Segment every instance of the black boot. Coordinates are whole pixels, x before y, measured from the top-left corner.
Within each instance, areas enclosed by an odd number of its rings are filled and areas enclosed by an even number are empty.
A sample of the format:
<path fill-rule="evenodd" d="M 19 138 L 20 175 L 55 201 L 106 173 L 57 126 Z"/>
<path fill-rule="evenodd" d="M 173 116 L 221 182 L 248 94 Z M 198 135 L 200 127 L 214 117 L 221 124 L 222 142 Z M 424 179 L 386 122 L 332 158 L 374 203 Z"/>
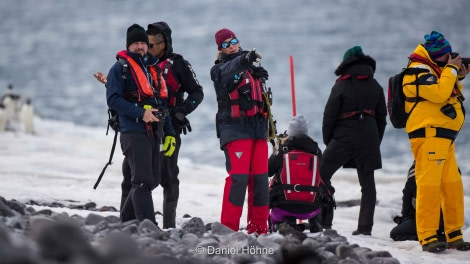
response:
<path fill-rule="evenodd" d="M 308 220 L 310 231 L 310 233 L 322 232 L 323 230 L 322 224 L 320 222 L 320 217 L 318 214 L 316 217 L 309 219 Z"/>
<path fill-rule="evenodd" d="M 321 214 L 321 220 L 320 222 L 323 228 L 326 229 L 331 229 L 332 227 L 332 223 L 334 215 L 334 207 L 330 206 L 325 206 L 327 207 L 323 207 L 320 214 Z"/>
<path fill-rule="evenodd" d="M 144 219 L 148 219 L 156 225 L 158 225 L 155 218 L 154 208 L 153 201 L 151 193 L 151 188 L 148 186 L 142 184 L 137 187 L 133 187 L 133 189 L 130 194 L 132 201 L 136 218 L 140 221 L 143 221 Z"/>
<path fill-rule="evenodd" d="M 169 202 L 164 201 L 163 204 L 163 228 L 175 228 L 175 221 L 176 215 L 177 201 Z"/>

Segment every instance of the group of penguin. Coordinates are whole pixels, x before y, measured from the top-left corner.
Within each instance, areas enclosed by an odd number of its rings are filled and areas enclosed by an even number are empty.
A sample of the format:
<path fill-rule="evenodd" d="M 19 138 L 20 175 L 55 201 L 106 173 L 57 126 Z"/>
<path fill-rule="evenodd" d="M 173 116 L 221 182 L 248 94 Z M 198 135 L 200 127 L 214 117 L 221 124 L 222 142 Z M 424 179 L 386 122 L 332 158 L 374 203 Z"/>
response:
<path fill-rule="evenodd" d="M 5 94 L 1 96 L 0 101 L 0 133 L 8 130 L 12 130 L 14 131 L 18 129 L 26 133 L 35 134 L 34 125 L 34 108 L 29 97 L 25 97 L 20 95 L 13 92 L 13 86 L 14 85 L 10 84 L 7 86 L 7 90 Z"/>

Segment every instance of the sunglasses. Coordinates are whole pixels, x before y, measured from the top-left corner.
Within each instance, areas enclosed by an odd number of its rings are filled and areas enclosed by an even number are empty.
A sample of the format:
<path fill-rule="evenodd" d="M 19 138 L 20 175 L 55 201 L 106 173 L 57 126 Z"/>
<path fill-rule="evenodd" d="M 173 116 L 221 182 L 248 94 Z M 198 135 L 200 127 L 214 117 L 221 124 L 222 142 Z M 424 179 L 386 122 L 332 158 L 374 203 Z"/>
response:
<path fill-rule="evenodd" d="M 149 43 L 149 48 L 151 49 L 156 45 L 163 43 L 161 42 L 157 43 Z"/>
<path fill-rule="evenodd" d="M 224 49 L 229 47 L 231 45 L 229 44 L 234 45 L 235 45 L 239 43 L 238 39 L 236 38 L 231 39 L 230 41 L 224 42 L 220 45 L 222 49 L 223 48 Z"/>

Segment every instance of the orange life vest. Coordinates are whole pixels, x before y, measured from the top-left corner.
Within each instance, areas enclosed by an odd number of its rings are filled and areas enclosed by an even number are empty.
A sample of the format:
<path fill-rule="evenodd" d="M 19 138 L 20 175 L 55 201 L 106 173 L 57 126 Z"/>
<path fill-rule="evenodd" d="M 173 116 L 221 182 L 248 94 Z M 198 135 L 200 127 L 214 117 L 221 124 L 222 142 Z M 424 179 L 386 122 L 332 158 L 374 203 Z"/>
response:
<path fill-rule="evenodd" d="M 128 63 L 130 67 L 130 71 L 136 84 L 138 88 L 139 95 L 146 98 L 155 97 L 155 94 L 153 88 L 139 64 L 132 58 L 124 50 L 117 53 L 117 58 L 121 58 L 125 59 Z M 168 98 L 168 92 L 165 81 L 163 78 L 162 74 L 157 72 L 157 68 L 153 66 L 147 66 L 149 70 L 155 86 L 158 91 L 158 96 L 163 99 Z"/>

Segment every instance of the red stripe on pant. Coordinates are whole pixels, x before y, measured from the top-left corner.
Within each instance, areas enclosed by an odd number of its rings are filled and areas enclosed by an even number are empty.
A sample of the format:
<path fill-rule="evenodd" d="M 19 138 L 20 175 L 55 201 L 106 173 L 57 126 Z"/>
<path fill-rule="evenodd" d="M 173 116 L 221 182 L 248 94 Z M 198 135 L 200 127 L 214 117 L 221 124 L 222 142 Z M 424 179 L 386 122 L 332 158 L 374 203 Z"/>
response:
<path fill-rule="evenodd" d="M 248 190 L 248 202 L 247 227 L 251 226 L 252 232 L 265 233 L 267 230 L 267 222 L 269 213 L 268 202 L 268 179 L 267 175 L 268 151 L 267 141 L 263 139 L 256 140 L 252 139 L 235 140 L 227 144 L 224 149 L 226 157 L 226 163 L 228 175 L 224 189 L 221 217 L 221 223 L 238 232 L 247 188 Z"/>

